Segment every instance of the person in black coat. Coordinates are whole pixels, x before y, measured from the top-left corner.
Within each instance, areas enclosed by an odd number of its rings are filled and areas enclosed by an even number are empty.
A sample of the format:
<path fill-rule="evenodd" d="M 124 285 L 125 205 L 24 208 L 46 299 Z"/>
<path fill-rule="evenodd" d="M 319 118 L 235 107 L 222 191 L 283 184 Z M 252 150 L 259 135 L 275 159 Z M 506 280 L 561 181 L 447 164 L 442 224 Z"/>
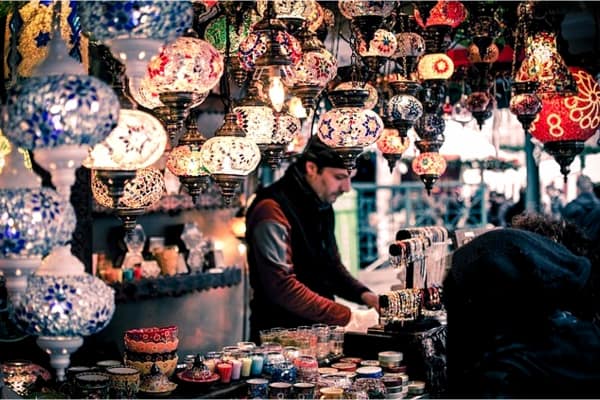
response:
<path fill-rule="evenodd" d="M 451 268 L 444 282 L 444 302 L 448 315 L 447 357 L 448 379 L 448 396 L 464 398 L 547 398 L 600 397 L 600 327 L 598 320 L 600 307 L 596 294 L 598 286 L 598 246 L 586 241 L 581 235 L 577 241 L 573 234 L 565 234 L 565 227 L 548 222 L 546 226 L 523 223 L 520 227 L 536 230 L 540 233 L 510 228 L 494 230 L 481 235 L 457 250 L 453 255 Z M 568 238 L 570 249 L 556 241 Z"/>

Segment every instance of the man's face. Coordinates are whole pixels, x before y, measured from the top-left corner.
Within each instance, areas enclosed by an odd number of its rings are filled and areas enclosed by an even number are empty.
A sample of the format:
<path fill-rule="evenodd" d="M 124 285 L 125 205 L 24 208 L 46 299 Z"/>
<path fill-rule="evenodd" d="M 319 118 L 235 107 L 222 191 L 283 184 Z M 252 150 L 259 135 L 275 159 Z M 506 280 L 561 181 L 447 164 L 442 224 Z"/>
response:
<path fill-rule="evenodd" d="M 313 189 L 321 201 L 331 204 L 335 202 L 340 195 L 351 190 L 351 184 L 350 180 L 352 176 L 346 169 L 340 168 L 325 167 L 319 172 L 315 163 L 308 161 L 306 164 L 306 180 Z"/>

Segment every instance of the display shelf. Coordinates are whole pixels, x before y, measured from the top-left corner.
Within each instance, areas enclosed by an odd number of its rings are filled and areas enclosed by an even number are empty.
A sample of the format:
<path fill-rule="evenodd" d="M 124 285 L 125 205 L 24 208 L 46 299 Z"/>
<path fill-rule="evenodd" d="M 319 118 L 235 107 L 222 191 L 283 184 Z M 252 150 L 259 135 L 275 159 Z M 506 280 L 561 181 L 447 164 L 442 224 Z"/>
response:
<path fill-rule="evenodd" d="M 195 291 L 207 290 L 213 288 L 237 286 L 242 280 L 242 270 L 238 267 L 233 266 L 225 268 L 216 268 L 212 269 L 207 272 L 198 274 L 184 274 L 172 276 L 163 276 L 152 279 L 143 279 L 120 283 L 112 283 L 111 285 L 115 290 L 115 299 L 117 303 L 133 302 L 146 299 L 165 297 L 180 296 Z"/>

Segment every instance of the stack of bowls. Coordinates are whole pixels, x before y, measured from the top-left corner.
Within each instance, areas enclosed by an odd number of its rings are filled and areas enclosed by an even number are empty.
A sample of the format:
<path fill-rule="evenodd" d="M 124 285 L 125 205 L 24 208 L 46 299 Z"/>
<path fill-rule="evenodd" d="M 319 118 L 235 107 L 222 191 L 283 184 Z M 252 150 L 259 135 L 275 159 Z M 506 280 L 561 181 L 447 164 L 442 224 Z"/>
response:
<path fill-rule="evenodd" d="M 170 377 L 174 372 L 178 363 L 177 347 L 179 342 L 178 337 L 178 329 L 175 325 L 165 327 L 156 327 L 133 329 L 126 331 L 124 337 L 125 352 L 124 361 L 127 366 L 138 369 L 144 375 L 149 374 L 153 364 L 155 364 L 160 368 L 161 372 Z"/>

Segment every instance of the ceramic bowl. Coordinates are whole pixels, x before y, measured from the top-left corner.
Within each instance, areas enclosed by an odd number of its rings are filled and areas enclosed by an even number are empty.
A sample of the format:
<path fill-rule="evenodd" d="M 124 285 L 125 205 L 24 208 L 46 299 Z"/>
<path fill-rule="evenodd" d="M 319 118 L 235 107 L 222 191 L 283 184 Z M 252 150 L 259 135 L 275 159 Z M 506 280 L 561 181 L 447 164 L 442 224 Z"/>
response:
<path fill-rule="evenodd" d="M 126 336 L 124 340 L 125 349 L 135 352 L 140 353 L 164 353 L 176 351 L 179 341 L 177 338 L 166 342 L 144 341 L 137 340 L 129 338 Z"/>
<path fill-rule="evenodd" d="M 150 367 L 150 372 L 142 377 L 139 388 L 139 393 L 155 397 L 164 396 L 168 396 L 177 388 L 177 384 L 170 381 L 166 375 L 161 371 L 157 363 Z"/>
<path fill-rule="evenodd" d="M 109 386 L 110 378 L 108 374 L 101 372 L 96 372 L 92 371 L 90 372 L 82 372 L 75 375 L 75 386 L 72 391 L 74 398 L 95 398 L 99 399 L 108 398 L 109 394 Z"/>
<path fill-rule="evenodd" d="M 159 367 L 162 373 L 169 377 L 173 374 L 177 366 L 178 358 L 176 352 L 166 354 L 172 354 L 171 358 L 166 357 L 159 360 L 145 359 L 141 359 L 136 357 L 132 358 L 134 359 L 128 358 L 131 353 L 125 352 L 125 365 L 129 367 L 135 368 L 140 371 L 141 375 L 146 375 L 150 373 L 150 369 L 154 363 Z M 153 356 L 152 354 L 148 354 L 149 357 Z"/>
<path fill-rule="evenodd" d="M 178 337 L 178 330 L 177 326 L 171 325 L 173 326 L 161 327 L 154 327 L 134 329 L 127 330 L 125 333 L 125 338 L 131 340 L 141 342 L 150 342 L 161 343 L 174 342 Z"/>

